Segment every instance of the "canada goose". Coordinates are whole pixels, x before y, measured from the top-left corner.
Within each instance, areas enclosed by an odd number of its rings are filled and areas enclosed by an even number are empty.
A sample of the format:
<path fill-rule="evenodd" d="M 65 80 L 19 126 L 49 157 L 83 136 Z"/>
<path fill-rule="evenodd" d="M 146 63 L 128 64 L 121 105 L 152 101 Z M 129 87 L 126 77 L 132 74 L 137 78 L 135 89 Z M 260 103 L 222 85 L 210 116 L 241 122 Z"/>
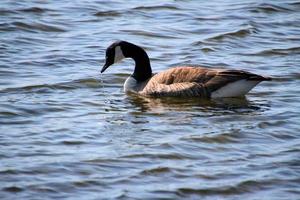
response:
<path fill-rule="evenodd" d="M 152 74 L 152 71 L 149 58 L 147 54 L 141 47 L 125 41 L 116 41 L 107 48 L 106 53 L 106 61 L 101 71 L 102 74 L 109 66 L 120 61 L 125 58 L 132 58 L 135 62 L 135 68 L 133 74 L 126 79 L 124 86 L 124 92 L 132 92 L 148 96 L 187 96 L 185 97 L 195 96 L 207 98 L 230 97 L 234 97 L 243 96 L 249 92 L 252 88 L 262 81 L 267 81 L 272 79 L 244 71 L 239 70 L 217 69 L 212 69 L 195 66 L 183 66 L 172 68 L 156 74 Z"/>

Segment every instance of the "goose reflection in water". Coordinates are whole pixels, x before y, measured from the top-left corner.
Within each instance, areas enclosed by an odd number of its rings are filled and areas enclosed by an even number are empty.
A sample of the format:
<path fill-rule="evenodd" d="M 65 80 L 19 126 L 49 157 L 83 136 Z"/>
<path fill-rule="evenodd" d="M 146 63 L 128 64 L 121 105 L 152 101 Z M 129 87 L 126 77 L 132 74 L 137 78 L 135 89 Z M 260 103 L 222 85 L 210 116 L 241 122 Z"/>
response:
<path fill-rule="evenodd" d="M 206 113 L 212 115 L 217 115 L 229 113 L 249 113 L 253 112 L 262 111 L 269 107 L 266 102 L 260 103 L 249 101 L 246 97 L 236 98 L 209 99 L 189 98 L 183 98 L 165 97 L 157 98 L 147 97 L 139 95 L 132 94 L 127 96 L 128 102 L 140 108 L 140 112 L 153 112 L 162 113 L 166 111 L 174 110 L 178 111 Z"/>

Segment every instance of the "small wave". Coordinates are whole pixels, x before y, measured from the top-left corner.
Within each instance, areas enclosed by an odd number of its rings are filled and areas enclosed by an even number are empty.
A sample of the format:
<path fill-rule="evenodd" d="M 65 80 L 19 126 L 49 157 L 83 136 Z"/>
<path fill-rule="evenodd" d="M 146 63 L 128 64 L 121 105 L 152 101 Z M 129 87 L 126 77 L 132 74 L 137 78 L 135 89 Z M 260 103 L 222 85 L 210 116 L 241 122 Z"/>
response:
<path fill-rule="evenodd" d="M 99 11 L 95 13 L 94 16 L 101 17 L 116 17 L 121 15 L 122 13 L 118 11 Z"/>
<path fill-rule="evenodd" d="M 28 7 L 30 8 L 19 9 L 18 11 L 24 12 L 37 13 L 43 13 L 47 11 L 50 11 L 50 9 L 48 9 L 37 7 Z"/>
<path fill-rule="evenodd" d="M 9 187 L 4 187 L 3 190 L 9 192 L 14 192 L 12 193 L 18 192 L 22 192 L 24 189 L 20 187 L 16 186 L 11 186 Z"/>
<path fill-rule="evenodd" d="M 295 2 L 289 3 L 289 5 L 293 5 L 300 6 L 300 0 L 299 2 Z"/>
<path fill-rule="evenodd" d="M 76 181 L 72 182 L 73 185 L 77 187 L 81 187 L 96 186 L 103 186 L 103 183 L 100 182 L 95 180 L 84 180 L 82 181 Z"/>
<path fill-rule="evenodd" d="M 156 159 L 154 158 L 161 159 L 176 160 L 180 160 L 188 158 L 186 157 L 188 156 L 184 156 L 176 153 L 168 154 L 149 154 L 145 153 L 143 154 L 132 154 L 123 156 L 120 158 L 149 158 Z"/>
<path fill-rule="evenodd" d="M 18 29 L 29 31 L 37 30 L 37 31 L 54 32 L 66 32 L 66 30 L 60 27 L 55 26 L 51 25 L 48 25 L 40 23 L 36 23 L 32 24 L 21 22 L 13 22 L 12 25 L 13 25 Z"/>
<path fill-rule="evenodd" d="M 45 193 L 45 192 L 49 193 L 49 192 L 53 193 L 57 193 L 58 191 L 50 187 L 37 185 L 32 185 L 34 186 L 29 186 L 28 189 L 36 191 L 41 193 Z"/>
<path fill-rule="evenodd" d="M 85 144 L 85 142 L 81 141 L 62 141 L 62 144 L 67 145 L 78 145 Z"/>
<path fill-rule="evenodd" d="M 13 24 L 7 23 L 0 23 L 0 31 L 5 31 L 6 32 L 11 31 L 15 31 L 15 28 L 11 25 Z M 1 17 L 1 13 L 0 15 Z"/>
<path fill-rule="evenodd" d="M 193 142 L 197 142 L 212 143 L 226 144 L 227 143 L 234 143 L 238 142 L 238 136 L 230 134 L 231 133 L 226 133 L 222 134 L 209 136 L 201 136 L 185 138 L 183 139 L 186 140 Z"/>
<path fill-rule="evenodd" d="M 95 158 L 97 159 L 83 160 L 82 162 L 91 164 L 104 163 L 108 163 L 121 162 L 121 161 L 116 159 L 110 158 Z"/>
<path fill-rule="evenodd" d="M 155 167 L 157 168 L 147 169 L 142 171 L 141 174 L 144 175 L 155 175 L 171 172 L 172 170 L 168 167 Z"/>
<path fill-rule="evenodd" d="M 152 32 L 147 31 L 135 30 L 121 30 L 121 31 L 132 34 L 133 35 L 139 35 L 148 37 L 157 38 L 173 39 L 177 39 L 178 37 L 167 35 L 160 34 Z"/>
<path fill-rule="evenodd" d="M 228 37 L 245 37 L 251 34 L 256 32 L 256 30 L 252 27 L 248 28 L 246 28 L 230 32 L 221 33 L 215 36 L 210 37 L 206 39 L 207 41 L 212 40 L 221 40 Z"/>
<path fill-rule="evenodd" d="M 178 188 L 176 192 L 179 196 L 194 195 L 217 195 L 217 194 L 221 195 L 238 194 L 242 192 L 240 191 L 238 191 L 234 188 L 228 187 L 230 188 L 225 187 L 221 188 L 222 187 L 216 188 L 206 188 L 200 189 L 188 188 L 182 187 L 184 188 Z"/>
<path fill-rule="evenodd" d="M 90 78 L 86 79 L 79 79 L 67 82 L 65 82 L 50 84 L 31 85 L 18 87 L 11 88 L 7 88 L 0 90 L 0 93 L 15 92 L 33 92 L 31 91 L 37 92 L 41 92 L 41 93 L 45 92 L 49 92 L 48 89 L 53 90 L 70 90 L 79 88 L 92 87 L 98 87 L 102 82 L 99 80 L 93 78 Z"/>
<path fill-rule="evenodd" d="M 11 14 L 16 14 L 16 12 L 12 10 L 0 9 L 0 16 L 3 16 Z"/>
<path fill-rule="evenodd" d="M 290 9 L 280 6 L 272 4 L 262 3 L 264 4 L 259 4 L 259 5 L 255 7 L 250 9 L 251 12 L 258 12 L 271 13 L 276 12 L 291 11 Z"/>
<path fill-rule="evenodd" d="M 32 123 L 35 121 L 31 120 L 20 120 L 8 121 L 4 121 L 4 119 L 8 119 L 5 115 L 5 118 L 2 118 L 0 121 L 0 125 L 22 125 L 27 124 L 27 125 Z"/>
<path fill-rule="evenodd" d="M 45 92 L 45 89 L 73 89 L 76 87 L 65 84 L 67 85 L 63 84 L 42 84 L 38 85 L 31 85 L 19 87 L 11 88 L 7 88 L 0 90 L 0 93 L 15 92 L 30 92 L 34 91 L 37 92 L 41 92 L 41 93 Z"/>
<path fill-rule="evenodd" d="M 298 54 L 300 53 L 300 47 L 289 47 L 291 48 L 285 48 L 271 49 L 263 50 L 258 52 L 252 53 L 248 53 L 244 55 L 253 55 L 264 56 L 281 55 Z"/>
<path fill-rule="evenodd" d="M 15 112 L 7 111 L 0 111 L 0 119 L 2 115 L 3 116 L 10 118 L 8 117 L 20 116 L 20 114 Z"/>
<path fill-rule="evenodd" d="M 18 174 L 18 171 L 13 169 L 4 169 L 6 170 L 1 170 L 0 173 L 2 175 L 8 175 L 6 174 L 13 175 Z"/>
<path fill-rule="evenodd" d="M 213 15 L 211 16 L 207 16 L 195 17 L 195 20 L 204 21 L 208 21 L 213 20 L 214 21 L 222 19 L 222 17 L 221 16 Z"/>
<path fill-rule="evenodd" d="M 132 9 L 135 10 L 149 10 L 147 11 L 152 10 L 179 10 L 179 8 L 175 6 L 169 5 L 158 5 L 156 6 L 139 6 Z"/>
<path fill-rule="evenodd" d="M 246 180 L 231 186 L 225 186 L 206 188 L 198 188 L 200 189 L 182 187 L 177 189 L 176 193 L 180 196 L 195 195 L 193 194 L 200 195 L 221 195 L 242 194 L 248 192 L 256 191 L 260 188 L 264 188 L 268 187 L 268 185 L 274 184 L 279 180 L 274 180 L 270 179 L 272 180 Z"/>
<path fill-rule="evenodd" d="M 215 51 L 215 49 L 208 47 L 203 47 L 200 49 L 204 52 L 206 52 L 206 53 Z"/>

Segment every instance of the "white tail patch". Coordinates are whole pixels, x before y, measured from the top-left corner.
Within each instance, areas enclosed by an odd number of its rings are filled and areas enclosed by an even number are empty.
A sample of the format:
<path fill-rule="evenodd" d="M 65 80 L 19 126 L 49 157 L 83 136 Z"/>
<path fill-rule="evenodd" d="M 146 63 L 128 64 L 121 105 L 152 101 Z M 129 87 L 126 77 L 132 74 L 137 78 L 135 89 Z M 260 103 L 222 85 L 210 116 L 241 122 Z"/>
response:
<path fill-rule="evenodd" d="M 234 97 L 243 96 L 247 94 L 251 89 L 257 85 L 260 81 L 250 81 L 243 79 L 245 80 L 241 80 L 231 83 L 228 84 L 213 92 L 211 95 L 212 98 L 227 97 Z"/>
<path fill-rule="evenodd" d="M 114 63 L 116 63 L 120 61 L 124 58 L 126 57 L 124 56 L 122 50 L 120 46 L 116 46 L 115 49 Z"/>

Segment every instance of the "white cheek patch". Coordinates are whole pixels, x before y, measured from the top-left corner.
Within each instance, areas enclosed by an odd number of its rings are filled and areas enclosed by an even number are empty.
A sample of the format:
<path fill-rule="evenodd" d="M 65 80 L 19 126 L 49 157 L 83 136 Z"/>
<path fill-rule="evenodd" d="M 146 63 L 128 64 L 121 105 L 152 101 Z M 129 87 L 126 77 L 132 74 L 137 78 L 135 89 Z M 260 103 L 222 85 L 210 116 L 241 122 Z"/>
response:
<path fill-rule="evenodd" d="M 120 47 L 121 46 L 117 46 L 116 48 L 115 46 L 115 52 L 114 63 L 116 63 L 120 61 L 124 58 L 126 57 L 124 56 L 122 51 Z"/>

